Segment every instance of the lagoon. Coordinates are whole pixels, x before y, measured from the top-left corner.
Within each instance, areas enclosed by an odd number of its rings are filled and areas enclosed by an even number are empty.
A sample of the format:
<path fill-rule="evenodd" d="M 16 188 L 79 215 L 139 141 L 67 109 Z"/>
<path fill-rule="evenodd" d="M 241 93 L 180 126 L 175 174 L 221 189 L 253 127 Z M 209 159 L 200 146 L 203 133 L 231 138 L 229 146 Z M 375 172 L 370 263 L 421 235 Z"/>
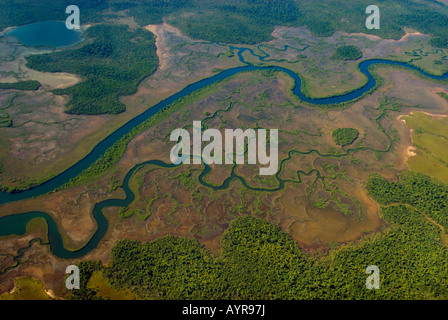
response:
<path fill-rule="evenodd" d="M 70 46 L 82 41 L 82 31 L 78 30 L 70 30 L 66 28 L 65 22 L 61 21 L 43 21 L 16 27 L 6 32 L 6 36 L 12 36 L 18 39 L 23 44 L 26 46 L 41 47 L 49 47 L 58 48 Z"/>

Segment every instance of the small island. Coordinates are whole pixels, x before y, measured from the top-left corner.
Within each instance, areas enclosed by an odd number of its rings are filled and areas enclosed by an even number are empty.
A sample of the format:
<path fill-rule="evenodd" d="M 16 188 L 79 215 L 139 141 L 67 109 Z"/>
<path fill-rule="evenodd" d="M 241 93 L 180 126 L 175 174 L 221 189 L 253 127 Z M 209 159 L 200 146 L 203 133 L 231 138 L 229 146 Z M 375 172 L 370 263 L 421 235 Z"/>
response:
<path fill-rule="evenodd" d="M 360 59 L 363 55 L 361 50 L 356 46 L 352 45 L 344 45 L 346 46 L 341 46 L 336 48 L 335 52 L 331 58 L 331 59 L 336 60 L 341 60 L 345 61 L 350 60 L 356 60 Z"/>
<path fill-rule="evenodd" d="M 336 144 L 339 145 L 343 147 L 351 144 L 357 139 L 359 135 L 359 131 L 357 129 L 351 128 L 339 128 L 332 131 L 332 136 Z"/>

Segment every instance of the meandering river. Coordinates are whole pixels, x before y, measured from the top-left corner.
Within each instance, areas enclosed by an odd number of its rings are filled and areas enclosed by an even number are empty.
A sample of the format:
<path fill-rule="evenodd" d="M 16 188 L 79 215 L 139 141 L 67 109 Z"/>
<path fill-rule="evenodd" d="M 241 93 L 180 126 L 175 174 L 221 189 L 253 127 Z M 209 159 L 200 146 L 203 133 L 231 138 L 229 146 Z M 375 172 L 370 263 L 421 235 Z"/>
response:
<path fill-rule="evenodd" d="M 441 76 L 431 75 L 407 63 L 380 59 L 364 60 L 359 65 L 360 71 L 368 78 L 364 85 L 346 94 L 325 98 L 314 99 L 304 95 L 301 90 L 302 84 L 300 77 L 294 72 L 288 69 L 276 66 L 259 67 L 247 63 L 242 54 L 247 51 L 262 61 L 266 59 L 269 55 L 261 57 L 254 54 L 251 49 L 228 46 L 234 50 L 238 50 L 238 58 L 247 65 L 226 70 L 216 75 L 199 81 L 186 87 L 182 90 L 157 104 L 129 121 L 95 146 L 93 150 L 81 160 L 60 174 L 40 185 L 25 191 L 14 193 L 0 192 L 0 204 L 27 199 L 45 194 L 54 190 L 76 177 L 98 159 L 116 142 L 134 128 L 153 116 L 159 111 L 177 100 L 205 87 L 242 72 L 261 70 L 272 70 L 284 72 L 293 78 L 295 84 L 292 92 L 299 98 L 307 103 L 319 105 L 349 102 L 359 98 L 376 87 L 376 82 L 369 70 L 371 66 L 379 64 L 397 66 L 417 71 L 427 77 L 439 80 L 448 79 L 448 73 Z M 126 194 L 126 199 L 109 199 L 96 204 L 92 213 L 97 225 L 97 230 L 85 246 L 77 250 L 67 250 L 63 245 L 63 241 L 56 224 L 50 215 L 37 211 L 0 217 L 0 236 L 19 235 L 25 234 L 28 222 L 35 218 L 40 217 L 46 220 L 48 227 L 48 236 L 51 253 L 61 258 L 79 258 L 95 249 L 106 233 L 109 226 L 108 221 L 102 212 L 105 207 L 126 207 L 134 200 L 135 196 L 129 187 L 129 181 L 135 171 L 142 166 L 151 164 L 163 167 L 172 167 L 172 164 L 167 164 L 157 160 L 151 160 L 136 166 L 129 171 L 123 181 L 122 186 Z M 226 180 L 226 184 L 236 177 L 233 176 Z M 200 179 L 205 176 L 204 172 Z"/>

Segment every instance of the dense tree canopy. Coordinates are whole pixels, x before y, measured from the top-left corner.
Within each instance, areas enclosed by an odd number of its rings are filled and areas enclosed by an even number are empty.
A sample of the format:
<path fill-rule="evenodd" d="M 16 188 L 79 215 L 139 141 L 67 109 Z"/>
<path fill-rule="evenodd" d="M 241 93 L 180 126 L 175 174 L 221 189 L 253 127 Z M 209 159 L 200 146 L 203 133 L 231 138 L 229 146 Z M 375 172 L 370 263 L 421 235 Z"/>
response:
<path fill-rule="evenodd" d="M 448 266 L 448 250 L 441 240 L 440 229 L 429 221 L 420 213 L 403 204 L 382 208 L 382 217 L 390 227 L 382 234 L 366 238 L 358 244 L 347 245 L 333 251 L 330 255 L 314 257 L 304 253 L 291 238 L 277 227 L 263 220 L 251 217 L 239 218 L 233 222 L 222 238 L 222 255 L 217 258 L 211 257 L 197 241 L 171 237 L 162 238 L 149 243 L 125 240 L 118 243 L 112 250 L 112 262 L 105 272 L 110 281 L 119 288 L 128 288 L 146 298 L 171 299 L 417 299 L 448 298 L 448 280 L 446 273 Z M 380 290 L 367 290 L 365 286 L 367 276 L 365 270 L 368 265 L 377 265 L 380 269 Z"/>
<path fill-rule="evenodd" d="M 33 91 L 39 89 L 41 85 L 38 81 L 32 80 L 28 81 L 21 81 L 13 83 L 0 83 L 0 89 L 8 89 L 21 90 L 28 91 L 26 90 Z"/>
<path fill-rule="evenodd" d="M 275 26 L 305 26 L 318 36 L 330 36 L 337 30 L 371 33 L 382 37 L 398 39 L 404 35 L 403 27 L 413 28 L 421 32 L 430 34 L 434 37 L 432 41 L 435 46 L 448 47 L 448 7 L 441 2 L 432 0 L 395 0 L 381 1 L 378 5 L 380 9 L 382 23 L 379 30 L 369 30 L 365 28 L 365 9 L 372 4 L 370 0 L 359 0 L 355 2 L 348 2 L 344 0 L 223 0 L 79 0 L 76 4 L 80 7 L 82 23 L 97 22 L 111 15 L 111 11 L 126 10 L 134 17 L 140 25 L 160 23 L 172 14 L 174 23 L 185 32 L 197 38 L 234 43 L 258 43 L 270 38 L 270 34 Z M 26 0 L 13 1 L 7 0 L 0 0 L 0 29 L 42 20 L 66 20 L 65 8 L 72 3 L 67 0 L 55 0 L 51 1 L 37 0 L 31 2 Z"/>
<path fill-rule="evenodd" d="M 350 145 L 351 144 L 358 138 L 359 132 L 357 129 L 351 128 L 339 128 L 332 131 L 332 136 L 336 144 L 342 146 Z"/>
<path fill-rule="evenodd" d="M 337 60 L 345 60 L 343 61 L 350 60 L 357 60 L 361 58 L 362 56 L 362 51 L 357 47 L 353 45 L 347 45 L 345 46 L 341 46 L 336 48 L 335 52 L 331 58 Z"/>
<path fill-rule="evenodd" d="M 90 114 L 119 113 L 125 110 L 124 104 L 119 101 L 119 96 L 130 95 L 136 92 L 138 84 L 146 77 L 150 75 L 156 70 L 158 63 L 158 58 L 156 54 L 155 40 L 152 34 L 142 29 L 131 30 L 127 26 L 107 25 L 96 25 L 87 29 L 85 35 L 88 39 L 86 44 L 78 49 L 68 50 L 39 55 L 32 55 L 27 57 L 29 67 L 40 71 L 53 72 L 66 72 L 81 75 L 83 81 L 74 86 L 64 89 L 55 90 L 55 94 L 68 94 L 67 112 L 75 114 Z"/>

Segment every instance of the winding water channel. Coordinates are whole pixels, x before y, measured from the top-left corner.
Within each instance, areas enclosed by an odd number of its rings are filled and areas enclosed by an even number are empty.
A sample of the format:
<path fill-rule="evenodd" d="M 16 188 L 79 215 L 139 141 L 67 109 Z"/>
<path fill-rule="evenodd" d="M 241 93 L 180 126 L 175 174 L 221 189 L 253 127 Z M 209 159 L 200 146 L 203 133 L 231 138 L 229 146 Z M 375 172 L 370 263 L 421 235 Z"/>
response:
<path fill-rule="evenodd" d="M 260 56 L 255 54 L 252 49 L 229 46 L 232 50 L 238 50 L 238 58 L 247 65 L 226 70 L 214 76 L 199 81 L 186 87 L 179 92 L 162 101 L 126 123 L 95 146 L 93 150 L 81 160 L 63 172 L 39 186 L 21 192 L 13 193 L 0 192 L 0 204 L 27 199 L 45 194 L 58 188 L 77 176 L 92 165 L 99 158 L 116 142 L 134 128 L 142 123 L 173 102 L 207 86 L 228 78 L 242 72 L 261 70 L 273 70 L 287 73 L 295 82 L 293 93 L 301 100 L 311 104 L 319 105 L 349 102 L 357 99 L 376 87 L 376 82 L 369 70 L 371 66 L 380 64 L 396 66 L 414 70 L 427 77 L 438 80 L 448 79 L 448 73 L 441 76 L 431 75 L 407 63 L 380 59 L 365 60 L 359 64 L 359 69 L 367 77 L 367 82 L 361 87 L 343 95 L 314 99 L 306 96 L 301 92 L 302 81 L 296 73 L 286 68 L 275 66 L 259 67 L 247 63 L 242 54 L 247 51 L 262 62 L 270 55 Z M 125 176 L 122 187 L 126 195 L 126 199 L 110 199 L 97 203 L 94 207 L 92 214 L 97 224 L 97 229 L 93 236 L 82 248 L 75 250 L 69 250 L 64 247 L 61 235 L 53 218 L 49 215 L 43 212 L 36 211 L 0 217 L 0 236 L 21 235 L 26 234 L 26 225 L 33 219 L 39 217 L 45 219 L 48 226 L 48 237 L 51 252 L 56 256 L 62 258 L 78 258 L 83 256 L 95 249 L 106 233 L 109 226 L 107 218 L 103 215 L 103 209 L 107 207 L 126 207 L 133 202 L 135 196 L 129 187 L 129 181 L 135 171 L 146 165 L 154 165 L 167 168 L 175 166 L 158 160 L 151 160 L 134 166 Z M 235 166 L 230 177 L 225 180 L 221 186 L 213 186 L 204 181 L 204 178 L 211 169 L 204 165 L 204 169 L 199 178 L 199 182 L 205 186 L 215 189 L 226 189 L 232 180 L 238 179 L 245 185 L 245 180 L 235 174 Z M 279 178 L 284 159 L 276 176 L 280 187 L 268 191 L 276 191 L 282 189 L 286 181 Z M 309 175 L 313 172 L 299 172 L 299 179 L 301 174 Z M 318 152 L 311 150 L 306 153 Z M 348 153 L 355 150 L 347 150 Z"/>

